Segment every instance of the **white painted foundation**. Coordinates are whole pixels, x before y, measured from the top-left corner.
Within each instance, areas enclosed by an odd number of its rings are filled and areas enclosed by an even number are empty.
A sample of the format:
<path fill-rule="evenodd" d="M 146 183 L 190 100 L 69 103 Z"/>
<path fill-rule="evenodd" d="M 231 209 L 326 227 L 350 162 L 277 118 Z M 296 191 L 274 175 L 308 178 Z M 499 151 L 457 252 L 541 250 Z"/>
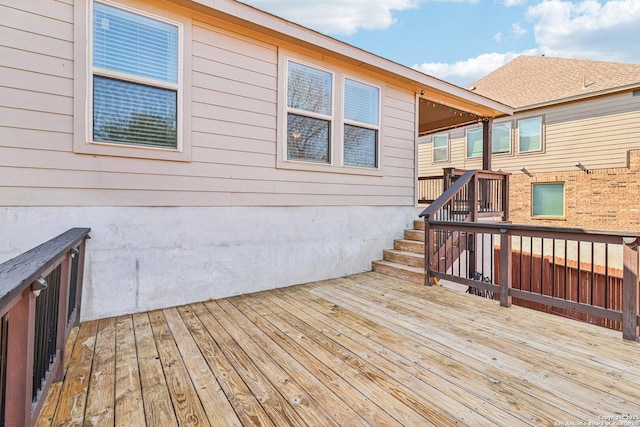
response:
<path fill-rule="evenodd" d="M 137 312 L 337 277 L 370 270 L 371 261 L 382 258 L 382 250 L 389 247 L 417 217 L 420 209 L 411 207 L 258 207 L 189 208 L 171 207 L 152 208 L 130 207 L 0 207 L 0 262 L 7 260 L 73 227 L 88 227 L 92 229 L 87 245 L 84 288 L 81 318 L 87 320 Z"/>

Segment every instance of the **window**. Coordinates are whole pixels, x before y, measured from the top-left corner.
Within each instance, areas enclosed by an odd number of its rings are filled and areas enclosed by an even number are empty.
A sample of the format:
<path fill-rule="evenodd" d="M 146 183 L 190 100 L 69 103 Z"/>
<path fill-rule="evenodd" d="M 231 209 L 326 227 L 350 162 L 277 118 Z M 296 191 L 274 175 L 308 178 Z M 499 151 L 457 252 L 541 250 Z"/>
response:
<path fill-rule="evenodd" d="M 445 162 L 449 160 L 449 139 L 447 134 L 443 134 L 439 135 L 433 135 L 433 162 Z"/>
<path fill-rule="evenodd" d="M 532 185 L 532 216 L 547 216 L 564 217 L 564 183 L 537 183 Z"/>
<path fill-rule="evenodd" d="M 331 163 L 331 144 L 333 97 L 333 75 L 329 72 L 291 61 L 288 63 L 287 98 L 287 159 L 321 163 Z"/>
<path fill-rule="evenodd" d="M 492 128 L 492 153 L 494 154 L 511 153 L 511 122 L 504 123 L 494 124 Z"/>
<path fill-rule="evenodd" d="M 370 85 L 346 78 L 344 85 L 344 126 L 343 159 L 344 165 L 374 168 L 378 167 L 378 145 L 379 123 L 380 89 Z"/>
<path fill-rule="evenodd" d="M 540 151 L 542 150 L 542 117 L 535 117 L 537 118 L 526 119 L 518 121 L 519 151 L 521 153 Z"/>
<path fill-rule="evenodd" d="M 483 128 L 476 128 L 474 129 L 468 129 L 466 132 L 466 157 L 471 158 L 482 157 L 483 153 Z"/>
<path fill-rule="evenodd" d="M 93 3 L 92 33 L 91 90 L 90 141 L 176 150 L 180 148 L 180 74 L 179 70 L 180 40 L 180 25 L 153 18 L 98 2 Z"/>

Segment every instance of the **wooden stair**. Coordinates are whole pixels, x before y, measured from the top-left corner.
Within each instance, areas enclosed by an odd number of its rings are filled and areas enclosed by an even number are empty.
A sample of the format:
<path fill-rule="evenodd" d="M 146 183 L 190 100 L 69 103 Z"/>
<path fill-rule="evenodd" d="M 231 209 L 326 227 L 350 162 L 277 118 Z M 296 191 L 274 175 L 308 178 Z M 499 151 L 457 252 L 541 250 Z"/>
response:
<path fill-rule="evenodd" d="M 404 231 L 404 238 L 395 240 L 393 249 L 384 250 L 383 255 L 383 260 L 372 262 L 372 270 L 389 276 L 398 278 L 419 284 L 424 284 L 425 277 L 424 270 L 424 221 L 420 220 L 414 220 L 414 229 L 408 229 Z"/>

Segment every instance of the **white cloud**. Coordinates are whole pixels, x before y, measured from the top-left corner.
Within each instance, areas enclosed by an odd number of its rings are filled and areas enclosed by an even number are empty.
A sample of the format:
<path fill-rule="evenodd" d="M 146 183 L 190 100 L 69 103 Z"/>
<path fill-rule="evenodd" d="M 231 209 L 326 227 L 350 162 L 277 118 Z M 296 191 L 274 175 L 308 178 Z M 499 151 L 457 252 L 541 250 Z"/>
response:
<path fill-rule="evenodd" d="M 637 42 L 640 38 L 640 0 L 617 0 L 603 1 L 591 0 L 575 1 L 545 0 L 528 8 L 527 17 L 534 22 L 534 31 L 535 39 L 540 51 L 555 56 L 638 63 L 638 49 Z"/>
<path fill-rule="evenodd" d="M 517 23 L 512 24 L 512 29 L 511 31 L 513 35 L 517 38 L 521 37 L 522 36 L 527 33 L 528 33 L 528 29 L 523 28 L 519 22 L 515 22 Z"/>
<path fill-rule="evenodd" d="M 504 6 L 508 7 L 519 6 L 524 4 L 528 1 L 526 0 L 503 0 L 503 2 Z"/>
<path fill-rule="evenodd" d="M 476 81 L 520 55 L 519 53 L 510 52 L 508 53 L 490 53 L 482 54 L 474 58 L 456 62 L 452 64 L 442 63 L 425 63 L 413 66 L 413 68 L 440 79 L 465 87 Z M 527 51 L 526 54 L 535 54 L 535 51 Z"/>
<path fill-rule="evenodd" d="M 337 35 L 350 35 L 362 29 L 367 30 L 383 30 L 388 28 L 396 22 L 392 12 L 413 9 L 417 9 L 421 3 L 428 0 L 325 0 L 321 1 L 299 0 L 241 0 L 242 2 L 323 33 Z M 436 1 L 463 3 L 476 3 L 480 0 L 438 0 Z"/>
<path fill-rule="evenodd" d="M 501 42 L 502 38 L 503 38 L 503 34 L 500 32 L 498 33 L 494 36 L 494 40 L 498 41 L 496 42 Z"/>
<path fill-rule="evenodd" d="M 396 21 L 391 12 L 417 8 L 422 0 L 381 0 L 377 1 L 365 0 L 325 0 L 321 2 L 313 2 L 297 0 L 244 0 L 245 3 L 321 32 L 331 34 L 350 35 L 361 29 L 373 30 L 378 29 L 386 29 Z"/>

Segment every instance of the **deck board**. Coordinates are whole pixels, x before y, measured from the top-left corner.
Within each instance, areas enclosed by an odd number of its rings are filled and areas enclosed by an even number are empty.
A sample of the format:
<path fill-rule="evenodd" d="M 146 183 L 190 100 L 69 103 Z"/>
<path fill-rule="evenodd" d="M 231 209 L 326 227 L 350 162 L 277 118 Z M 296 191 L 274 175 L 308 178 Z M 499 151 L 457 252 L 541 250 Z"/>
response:
<path fill-rule="evenodd" d="M 83 323 L 68 345 L 69 362 L 64 382 L 53 385 L 37 426 L 62 425 L 170 426 L 175 425 L 206 426 L 298 426 L 488 425 L 530 426 L 578 423 L 597 425 L 607 416 L 627 416 L 640 427 L 640 343 L 624 341 L 619 332 L 515 306 L 503 309 L 494 301 L 438 287 L 426 287 L 373 273 L 364 274 L 115 318 Z"/>

